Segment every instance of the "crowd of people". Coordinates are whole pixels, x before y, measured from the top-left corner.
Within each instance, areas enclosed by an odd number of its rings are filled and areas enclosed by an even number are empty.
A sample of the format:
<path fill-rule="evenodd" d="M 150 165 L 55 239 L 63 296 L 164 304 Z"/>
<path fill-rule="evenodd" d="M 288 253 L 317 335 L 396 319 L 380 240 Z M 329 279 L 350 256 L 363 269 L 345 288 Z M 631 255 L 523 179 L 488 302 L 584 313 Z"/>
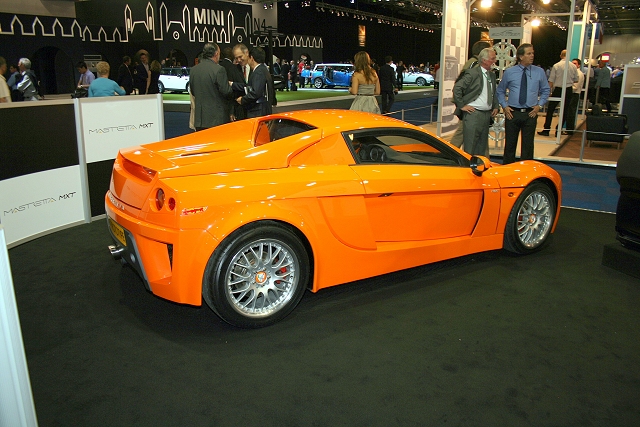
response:
<path fill-rule="evenodd" d="M 516 146 L 521 142 L 521 159 L 532 159 L 538 114 L 547 104 L 547 111 L 540 135 L 549 136 L 558 101 L 547 102 L 549 97 L 560 97 L 564 89 L 565 94 L 562 126 L 556 126 L 556 134 L 566 125 L 566 133 L 571 134 L 575 127 L 577 105 L 586 79 L 582 62 L 576 58 L 569 61 L 564 50 L 560 54 L 560 61 L 547 70 L 533 64 L 534 50 L 532 44 L 523 44 L 516 49 L 517 64 L 505 70 L 499 85 L 494 70 L 496 54 L 489 41 L 478 41 L 472 48 L 472 56 L 465 64 L 453 87 L 453 101 L 456 107 L 455 114 L 461 120 L 450 142 L 470 154 L 489 156 L 488 133 L 493 120 L 501 106 L 505 116 L 504 164 L 515 161 Z M 200 130 L 237 120 L 270 114 L 276 102 L 272 74 L 282 76 L 284 84 L 280 90 L 292 91 L 310 84 L 309 74 L 302 71 L 313 69 L 314 61 L 276 59 L 270 71 L 266 63 L 266 54 L 262 48 L 249 48 L 243 44 L 225 48 L 222 52 L 216 43 L 207 43 L 190 73 L 191 103 L 190 128 Z M 380 114 L 390 113 L 397 93 L 402 89 L 404 72 L 429 71 L 438 76 L 439 63 L 430 69 L 423 66 L 405 65 L 402 60 L 395 64 L 391 56 L 386 56 L 381 67 L 362 50 L 353 59 L 354 70 L 349 91 L 355 97 L 350 109 Z M 77 83 L 76 96 L 100 97 L 105 96 L 158 93 L 158 81 L 162 66 L 158 60 L 149 61 L 148 51 L 140 50 L 133 58 L 126 55 L 118 69 L 116 81 L 110 80 L 110 65 L 104 61 L 96 63 L 97 78 L 84 61 L 75 64 L 80 77 Z M 8 65 L 5 59 L 0 56 L 0 102 L 35 101 L 43 98 L 37 77 L 31 69 L 31 60 L 22 57 L 16 65 Z M 598 100 L 611 112 L 611 81 L 622 77 L 623 68 L 610 69 L 606 61 L 600 61 L 590 77 Z M 566 68 L 568 77 L 565 89 L 561 84 Z M 377 100 L 377 94 L 381 99 L 381 106 Z"/>
<path fill-rule="evenodd" d="M 90 97 L 138 94 L 153 94 L 159 92 L 158 82 L 161 71 L 161 64 L 156 59 L 149 64 L 148 52 L 141 49 L 136 56 L 136 60 L 134 64 L 129 56 L 125 56 L 118 70 L 118 75 L 116 81 L 110 79 L 110 65 L 104 61 L 98 62 L 95 66 L 95 73 L 90 69 L 85 61 L 80 61 L 75 65 L 80 77 L 76 85 L 72 97 Z M 8 65 L 4 58 L 0 56 L 0 102 L 38 101 L 44 98 L 39 80 L 31 68 L 31 61 L 27 58 L 21 58 L 16 65 Z M 9 69 L 9 78 L 4 77 Z"/>
<path fill-rule="evenodd" d="M 0 57 L 0 102 L 5 103 L 9 102 L 30 101 L 36 101 L 42 99 L 41 91 L 38 80 L 35 74 L 31 69 L 31 61 L 27 58 L 21 58 L 17 65 L 9 65 L 10 75 L 9 79 L 6 79 L 5 75 L 7 71 L 7 63 L 4 57 Z"/>
<path fill-rule="evenodd" d="M 221 53 L 219 46 L 214 43 L 206 43 L 190 73 L 191 110 L 190 127 L 195 130 L 201 130 L 232 121 L 271 114 L 276 98 L 271 74 L 266 64 L 266 52 L 261 48 L 247 48 L 243 43 L 226 49 Z M 111 68 L 108 62 L 102 60 L 95 65 L 95 74 L 88 66 L 86 62 L 80 61 L 75 65 L 80 77 L 75 86 L 73 97 L 89 97 L 124 96 L 132 94 L 155 94 L 159 92 L 159 79 L 163 65 L 157 60 L 150 61 L 149 54 L 146 50 L 139 50 L 134 57 L 124 56 L 115 80 L 109 79 Z M 36 101 L 43 98 L 37 77 L 31 69 L 31 61 L 27 58 L 21 58 L 16 66 L 9 66 L 4 58 L 0 56 L 0 102 Z M 4 77 L 10 69 L 9 78 Z"/>
<path fill-rule="evenodd" d="M 221 52 L 220 48 L 215 42 L 206 43 L 197 64 L 191 69 L 190 76 L 191 98 L 191 112 L 190 127 L 197 131 L 234 121 L 271 114 L 272 108 L 276 101 L 272 78 L 269 70 L 265 63 L 267 53 L 260 47 L 249 48 L 243 44 L 238 44 Z"/>

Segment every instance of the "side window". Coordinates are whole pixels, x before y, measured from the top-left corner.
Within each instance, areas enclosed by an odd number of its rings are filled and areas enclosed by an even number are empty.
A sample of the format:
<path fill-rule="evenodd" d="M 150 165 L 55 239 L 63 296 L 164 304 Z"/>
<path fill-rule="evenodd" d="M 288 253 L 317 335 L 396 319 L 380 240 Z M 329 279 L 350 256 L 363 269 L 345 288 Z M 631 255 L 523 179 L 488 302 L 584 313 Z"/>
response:
<path fill-rule="evenodd" d="M 387 129 L 374 132 L 357 132 L 344 134 L 345 139 L 349 144 L 355 158 L 359 164 L 412 164 L 458 166 L 468 166 L 468 160 L 457 152 L 435 138 L 419 132 Z"/>
<path fill-rule="evenodd" d="M 296 121 L 288 119 L 273 119 L 271 120 L 267 120 L 260 123 L 254 139 L 254 145 L 259 146 L 274 141 L 314 129 L 315 127 Z"/>

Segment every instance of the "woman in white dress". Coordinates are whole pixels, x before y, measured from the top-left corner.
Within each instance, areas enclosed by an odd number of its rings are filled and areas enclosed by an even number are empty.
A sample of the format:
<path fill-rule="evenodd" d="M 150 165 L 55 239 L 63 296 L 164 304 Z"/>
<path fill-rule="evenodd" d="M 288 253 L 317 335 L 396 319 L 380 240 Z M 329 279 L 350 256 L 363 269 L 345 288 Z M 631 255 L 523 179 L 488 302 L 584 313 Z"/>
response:
<path fill-rule="evenodd" d="M 371 66 L 371 62 L 368 53 L 364 51 L 359 51 L 354 57 L 354 61 L 355 71 L 352 76 L 351 85 L 349 92 L 356 96 L 350 108 L 351 110 L 355 110 L 380 114 L 380 109 L 375 95 L 380 95 L 380 84 L 378 76 Z"/>

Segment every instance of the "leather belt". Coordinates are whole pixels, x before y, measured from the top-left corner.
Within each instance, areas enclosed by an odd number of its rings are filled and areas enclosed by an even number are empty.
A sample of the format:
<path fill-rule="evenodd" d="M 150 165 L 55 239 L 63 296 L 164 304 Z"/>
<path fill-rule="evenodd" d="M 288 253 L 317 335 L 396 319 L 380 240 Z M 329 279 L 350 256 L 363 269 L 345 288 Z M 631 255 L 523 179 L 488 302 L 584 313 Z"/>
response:
<path fill-rule="evenodd" d="M 522 113 L 527 112 L 531 112 L 533 109 L 533 107 L 523 108 L 519 108 L 508 106 L 514 111 L 520 112 Z"/>

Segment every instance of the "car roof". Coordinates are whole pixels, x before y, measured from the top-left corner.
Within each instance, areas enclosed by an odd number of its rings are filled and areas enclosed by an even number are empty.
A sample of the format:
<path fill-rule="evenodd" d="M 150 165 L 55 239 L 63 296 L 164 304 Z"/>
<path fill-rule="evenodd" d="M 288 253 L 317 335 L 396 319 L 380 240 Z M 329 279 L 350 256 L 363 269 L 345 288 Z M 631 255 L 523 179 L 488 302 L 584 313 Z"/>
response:
<path fill-rule="evenodd" d="M 362 112 L 353 110 L 335 109 L 319 109 L 317 110 L 300 110 L 276 114 L 273 116 L 282 116 L 303 122 L 318 128 L 323 128 L 325 136 L 335 133 L 352 130 L 365 129 L 379 127 L 394 127 L 416 129 L 421 129 L 411 124 L 387 116 Z"/>

